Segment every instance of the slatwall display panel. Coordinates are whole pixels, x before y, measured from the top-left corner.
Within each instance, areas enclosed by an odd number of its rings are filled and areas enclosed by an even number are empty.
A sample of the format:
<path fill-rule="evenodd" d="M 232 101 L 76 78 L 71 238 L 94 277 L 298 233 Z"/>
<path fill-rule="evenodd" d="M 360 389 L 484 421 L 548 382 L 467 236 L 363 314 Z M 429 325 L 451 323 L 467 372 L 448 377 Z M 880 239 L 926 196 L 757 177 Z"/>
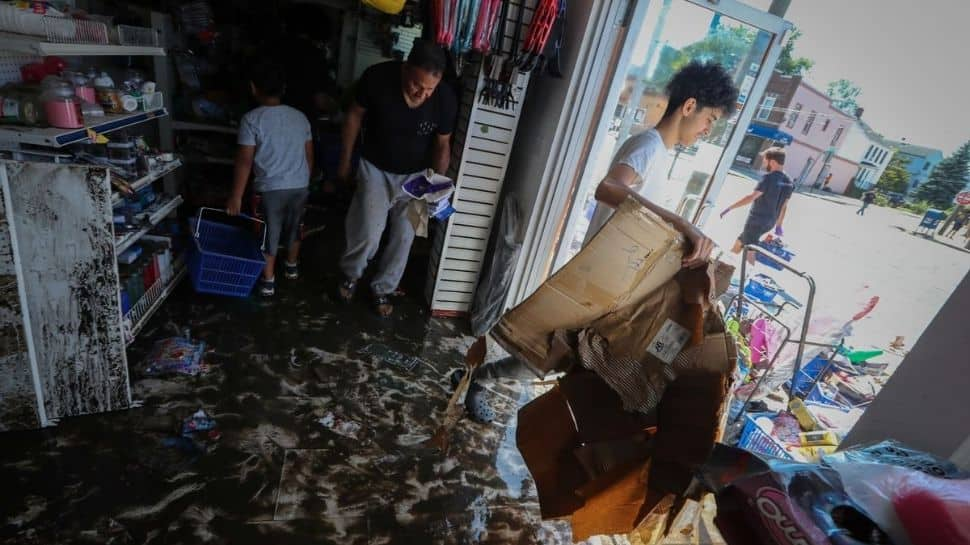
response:
<path fill-rule="evenodd" d="M 458 182 L 452 203 L 456 211 L 446 224 L 437 226 L 432 241 L 432 253 L 426 293 L 433 314 L 443 316 L 467 314 L 470 309 L 483 265 L 490 233 L 498 211 L 498 204 L 520 116 L 520 109 L 531 76 L 520 73 L 513 94 L 516 102 L 510 110 L 481 104 L 478 100 L 486 80 L 480 65 L 467 64 L 465 69 L 458 125 L 455 132 L 450 176 Z M 503 50 L 507 58 L 513 53 L 514 26 L 523 2 L 513 1 L 509 5 Z M 526 37 L 536 1 L 526 0 L 520 42 Z"/>

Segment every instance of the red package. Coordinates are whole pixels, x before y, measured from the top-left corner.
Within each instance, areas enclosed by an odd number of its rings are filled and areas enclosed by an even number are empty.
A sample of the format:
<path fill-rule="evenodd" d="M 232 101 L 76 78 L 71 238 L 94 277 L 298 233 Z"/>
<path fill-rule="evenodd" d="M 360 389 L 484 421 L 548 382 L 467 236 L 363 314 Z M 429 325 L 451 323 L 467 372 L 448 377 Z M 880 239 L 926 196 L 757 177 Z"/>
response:
<path fill-rule="evenodd" d="M 914 545 L 970 545 L 970 480 L 952 480 L 936 478 L 914 472 L 897 489 L 892 501 L 897 515 Z"/>

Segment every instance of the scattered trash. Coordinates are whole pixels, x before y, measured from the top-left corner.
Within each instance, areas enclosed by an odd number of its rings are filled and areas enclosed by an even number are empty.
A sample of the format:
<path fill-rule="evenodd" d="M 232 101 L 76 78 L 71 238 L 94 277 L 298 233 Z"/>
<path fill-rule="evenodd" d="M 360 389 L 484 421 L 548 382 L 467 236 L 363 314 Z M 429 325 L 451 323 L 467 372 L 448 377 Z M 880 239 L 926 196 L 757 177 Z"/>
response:
<path fill-rule="evenodd" d="M 407 356 L 398 352 L 383 344 L 371 344 L 363 348 L 359 353 L 368 355 L 389 365 L 407 372 L 412 372 L 417 366 L 421 362 L 420 358 L 413 356 Z"/>
<path fill-rule="evenodd" d="M 432 538 L 442 538 L 447 537 L 453 533 L 456 528 L 457 527 L 446 518 L 431 522 L 428 526 L 428 532 Z"/>
<path fill-rule="evenodd" d="M 216 424 L 216 420 L 207 414 L 203 409 L 199 409 L 197 412 L 183 421 L 181 432 L 183 436 L 189 436 L 196 432 L 215 430 Z"/>
<path fill-rule="evenodd" d="M 892 349 L 897 350 L 902 350 L 906 346 L 905 342 L 905 338 L 902 336 L 896 336 L 894 340 L 889 345 Z"/>
<path fill-rule="evenodd" d="M 217 421 L 201 408 L 182 421 L 178 436 L 162 439 L 162 446 L 169 448 L 173 448 L 183 453 L 194 460 L 209 451 L 209 441 L 217 441 L 221 435 L 217 428 Z"/>
<path fill-rule="evenodd" d="M 359 439 L 359 434 L 361 430 L 361 425 L 356 422 L 339 418 L 331 412 L 327 412 L 323 417 L 318 420 L 319 423 L 333 432 L 339 435 L 353 439 Z"/>
<path fill-rule="evenodd" d="M 183 337 L 174 337 L 158 341 L 155 345 L 151 354 L 148 359 L 149 362 L 145 370 L 145 374 L 155 376 L 173 374 L 180 374 L 194 376 L 208 371 L 208 366 L 202 362 L 206 344 L 202 341 L 195 343 Z"/>

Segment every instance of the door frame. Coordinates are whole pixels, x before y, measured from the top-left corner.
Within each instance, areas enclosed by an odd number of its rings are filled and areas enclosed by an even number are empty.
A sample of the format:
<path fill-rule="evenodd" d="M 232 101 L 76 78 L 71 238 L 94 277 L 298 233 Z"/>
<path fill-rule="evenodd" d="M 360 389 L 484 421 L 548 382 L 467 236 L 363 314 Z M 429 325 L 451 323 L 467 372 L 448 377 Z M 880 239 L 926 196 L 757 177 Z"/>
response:
<path fill-rule="evenodd" d="M 548 157 L 571 158 L 572 163 L 570 171 L 548 164 L 540 192 L 540 197 L 524 238 L 521 257 L 514 272 L 507 305 L 512 307 L 526 298 L 546 279 L 560 257 L 560 242 L 573 232 L 577 210 L 577 196 L 586 194 L 594 182 L 587 171 L 589 151 L 603 144 L 606 125 L 611 121 L 604 110 L 617 102 L 622 89 L 620 67 L 628 64 L 638 32 L 632 32 L 643 24 L 650 3 L 657 0 L 628 0 L 635 3 L 626 7 L 626 25 L 612 44 L 602 44 L 588 55 L 581 56 L 573 70 L 573 74 L 602 74 L 599 85 L 592 88 L 587 85 L 584 93 L 569 104 L 564 104 L 564 108 L 591 113 L 585 131 L 579 131 L 573 126 L 565 138 L 558 138 Z M 792 25 L 782 18 L 744 4 L 737 0 L 676 0 L 693 4 L 773 34 L 762 65 L 770 69 L 761 69 L 738 117 L 738 126 L 746 126 L 751 120 L 781 52 L 781 43 Z M 744 137 L 744 131 L 735 130 L 702 197 L 704 203 L 695 214 L 694 223 L 702 223 L 709 213 L 711 195 L 715 197 L 722 187 L 731 163 Z M 550 179 L 550 168 L 557 172 Z M 591 18 L 590 25 L 594 26 L 596 18 Z M 592 27 L 586 33 L 598 31 Z"/>

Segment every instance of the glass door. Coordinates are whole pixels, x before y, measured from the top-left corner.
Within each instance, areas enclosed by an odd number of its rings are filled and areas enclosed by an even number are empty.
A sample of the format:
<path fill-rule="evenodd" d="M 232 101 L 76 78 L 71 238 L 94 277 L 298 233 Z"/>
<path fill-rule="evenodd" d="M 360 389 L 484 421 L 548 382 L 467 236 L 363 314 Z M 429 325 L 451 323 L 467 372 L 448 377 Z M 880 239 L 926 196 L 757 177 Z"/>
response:
<path fill-rule="evenodd" d="M 754 107 L 763 91 L 778 56 L 780 40 L 788 26 L 782 19 L 736 1 L 652 0 L 638 5 L 626 45 L 632 52 L 626 65 L 618 66 L 611 83 L 611 93 L 606 95 L 608 103 L 601 105 L 602 118 L 589 150 L 586 165 L 561 235 L 553 269 L 558 269 L 581 248 L 596 204 L 594 197 L 596 186 L 607 173 L 613 156 L 627 138 L 653 127 L 660 119 L 666 107 L 665 87 L 679 68 L 694 60 L 720 63 L 734 78 L 739 94 L 736 112 L 719 120 L 709 135 L 689 147 L 674 149 L 664 187 L 650 188 L 649 195 L 655 202 L 699 224 L 704 220 L 743 138 Z"/>

